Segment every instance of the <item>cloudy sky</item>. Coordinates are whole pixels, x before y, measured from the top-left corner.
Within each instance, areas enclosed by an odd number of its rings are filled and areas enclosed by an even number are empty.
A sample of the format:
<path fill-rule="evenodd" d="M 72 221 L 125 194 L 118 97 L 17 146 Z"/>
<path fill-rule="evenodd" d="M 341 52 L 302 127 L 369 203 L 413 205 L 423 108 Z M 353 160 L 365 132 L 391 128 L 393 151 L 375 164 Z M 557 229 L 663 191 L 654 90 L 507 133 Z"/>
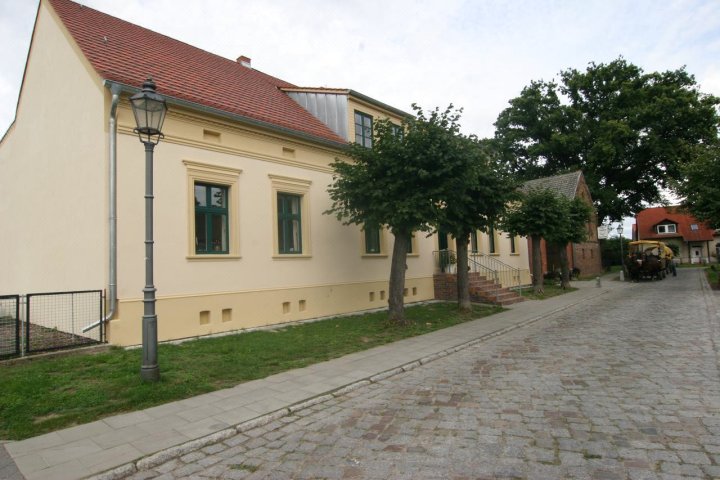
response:
<path fill-rule="evenodd" d="M 242 54 L 252 58 L 253 67 L 301 86 L 320 86 L 350 88 L 409 112 L 412 102 L 427 108 L 451 104 L 464 108 L 463 131 L 484 137 L 493 135 L 493 124 L 499 112 L 533 79 L 553 79 L 564 68 L 584 69 L 589 62 L 609 62 L 621 55 L 646 71 L 676 69 L 685 65 L 701 85 L 702 91 L 720 95 L 720 1 L 716 0 L 513 0 L 444 0 L 440 1 L 370 0 L 359 2 L 333 0 L 83 0 L 83 4 L 234 60 Z M 0 136 L 12 122 L 37 7 L 37 0 L 0 0 Z"/>

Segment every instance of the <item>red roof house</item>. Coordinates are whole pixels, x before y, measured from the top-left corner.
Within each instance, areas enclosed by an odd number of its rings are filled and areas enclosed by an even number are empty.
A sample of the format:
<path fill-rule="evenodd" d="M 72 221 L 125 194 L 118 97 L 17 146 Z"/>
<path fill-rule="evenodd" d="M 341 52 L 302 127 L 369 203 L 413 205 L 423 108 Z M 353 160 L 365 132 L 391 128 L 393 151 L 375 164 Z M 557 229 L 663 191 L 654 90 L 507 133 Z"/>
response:
<path fill-rule="evenodd" d="M 678 257 L 684 262 L 697 263 L 706 263 L 716 257 L 715 231 L 689 213 L 685 212 L 678 206 L 654 207 L 643 210 L 637 214 L 633 234 L 635 240 L 660 240 L 671 246 L 675 245 L 679 253 Z"/>

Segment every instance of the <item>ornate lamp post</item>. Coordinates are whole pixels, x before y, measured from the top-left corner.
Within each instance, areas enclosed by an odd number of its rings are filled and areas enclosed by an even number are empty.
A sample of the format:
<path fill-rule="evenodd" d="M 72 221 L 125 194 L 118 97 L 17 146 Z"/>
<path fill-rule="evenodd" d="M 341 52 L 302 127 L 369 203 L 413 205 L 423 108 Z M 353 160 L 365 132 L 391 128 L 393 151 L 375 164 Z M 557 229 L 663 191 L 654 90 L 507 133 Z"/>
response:
<path fill-rule="evenodd" d="M 624 267 L 623 244 L 623 238 L 622 240 L 623 227 L 622 223 L 620 223 L 617 228 L 616 230 L 619 236 L 620 244 L 620 258 L 621 262 L 620 279 L 621 282 L 624 282 Z"/>
<path fill-rule="evenodd" d="M 143 290 L 144 313 L 142 319 L 142 364 L 140 374 L 143 381 L 158 381 L 160 376 L 157 358 L 157 316 L 155 310 L 156 301 L 155 296 L 156 289 L 153 282 L 153 154 L 155 145 L 164 137 L 161 131 L 167 110 L 167 106 L 163 97 L 156 93 L 156 86 L 152 79 L 148 78 L 143 84 L 142 91 L 132 96 L 130 100 L 137 127 L 134 130 L 145 147 L 145 270 L 146 284 Z"/>

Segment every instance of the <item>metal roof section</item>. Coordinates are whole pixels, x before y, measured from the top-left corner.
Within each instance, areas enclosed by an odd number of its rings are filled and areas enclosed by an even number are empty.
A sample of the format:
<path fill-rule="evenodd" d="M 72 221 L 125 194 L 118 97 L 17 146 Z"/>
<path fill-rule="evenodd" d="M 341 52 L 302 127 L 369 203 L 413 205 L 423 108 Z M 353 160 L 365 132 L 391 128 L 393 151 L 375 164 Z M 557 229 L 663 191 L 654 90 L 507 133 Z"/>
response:
<path fill-rule="evenodd" d="M 321 121 L 340 137 L 348 140 L 348 90 L 334 89 L 297 89 L 283 88 L 282 90 L 306 110 Z"/>

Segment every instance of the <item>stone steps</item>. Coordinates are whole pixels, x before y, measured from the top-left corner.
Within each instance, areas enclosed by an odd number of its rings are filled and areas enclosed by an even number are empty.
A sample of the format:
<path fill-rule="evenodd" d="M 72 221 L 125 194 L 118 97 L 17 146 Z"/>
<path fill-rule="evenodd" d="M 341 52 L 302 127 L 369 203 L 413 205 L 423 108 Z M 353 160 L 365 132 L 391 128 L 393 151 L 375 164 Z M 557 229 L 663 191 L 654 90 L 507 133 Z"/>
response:
<path fill-rule="evenodd" d="M 521 302 L 525 299 L 516 292 L 505 288 L 503 288 L 491 281 L 489 285 L 478 287 L 471 287 L 470 292 L 471 300 L 476 301 L 480 301 L 484 303 L 490 303 L 503 306 Z"/>
<path fill-rule="evenodd" d="M 469 279 L 469 286 L 471 301 L 484 303 L 488 303 L 503 306 L 508 305 L 524 301 L 524 298 L 516 292 L 507 288 L 502 287 L 493 281 L 476 273 L 471 273 Z M 434 275 L 435 293 L 435 299 L 453 301 L 457 299 L 456 274 L 443 273 Z"/>

